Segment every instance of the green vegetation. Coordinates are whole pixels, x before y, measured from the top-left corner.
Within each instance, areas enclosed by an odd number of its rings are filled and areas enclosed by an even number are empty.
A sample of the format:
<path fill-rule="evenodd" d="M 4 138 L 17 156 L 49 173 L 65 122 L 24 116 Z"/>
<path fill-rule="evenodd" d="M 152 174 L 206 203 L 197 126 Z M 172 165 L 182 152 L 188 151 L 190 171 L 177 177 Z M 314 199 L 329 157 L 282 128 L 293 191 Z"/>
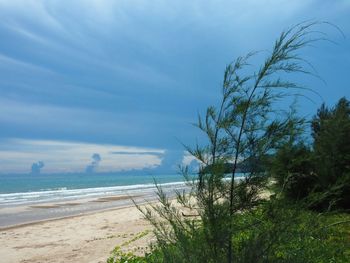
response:
<path fill-rule="evenodd" d="M 177 201 L 169 199 L 159 186 L 158 195 L 159 203 L 149 205 L 145 208 L 138 207 L 148 221 L 153 225 L 156 242 L 152 247 L 151 253 L 141 257 L 121 253 L 118 247 L 108 262 L 132 262 L 203 263 L 240 262 L 244 263 L 283 262 L 349 262 L 350 252 L 350 215 L 345 213 L 335 213 L 333 209 L 348 208 L 349 192 L 349 158 L 350 154 L 349 133 L 349 102 L 342 98 L 335 108 L 329 109 L 323 105 L 312 121 L 312 134 L 314 141 L 312 145 L 308 145 L 304 139 L 305 120 L 297 117 L 294 107 L 287 113 L 279 108 L 277 101 L 289 96 L 291 91 L 301 89 L 301 85 L 290 81 L 289 74 L 311 74 L 308 69 L 308 63 L 298 55 L 305 46 L 323 38 L 323 34 L 316 30 L 317 23 L 302 23 L 282 33 L 275 43 L 270 54 L 266 57 L 261 66 L 249 73 L 247 66 L 254 53 L 241 57 L 226 67 L 222 89 L 222 97 L 218 107 L 209 107 L 204 117 L 199 116 L 198 127 L 206 136 L 208 144 L 185 148 L 202 163 L 198 175 L 193 177 L 185 166 L 182 170 L 190 191 L 177 192 Z M 245 178 L 239 181 L 235 180 L 236 175 L 244 166 L 249 167 L 249 172 Z M 260 194 L 268 190 L 271 195 L 268 199 Z M 225 180 L 228 170 L 231 176 L 230 180 Z M 275 180 L 277 184 L 271 186 L 271 179 Z"/>
<path fill-rule="evenodd" d="M 314 143 L 315 172 L 319 178 L 317 186 L 315 190 L 317 198 L 313 205 L 316 208 L 322 209 L 329 208 L 337 208 L 350 209 L 350 102 L 343 98 L 341 98 L 338 103 L 333 109 L 329 109 L 323 105 L 319 110 L 312 122 Z"/>
<path fill-rule="evenodd" d="M 347 262 L 350 255 L 350 230 L 349 226 L 350 218 L 350 214 L 317 214 L 311 211 L 301 210 L 298 205 L 294 205 L 282 203 L 277 204 L 265 203 L 257 209 L 246 213 L 238 214 L 234 215 L 235 229 L 233 241 L 234 262 L 294 262 L 299 263 L 310 262 L 321 263 L 335 262 L 338 263 Z M 179 262 L 220 262 L 207 260 L 208 253 L 207 248 L 203 246 L 203 235 L 204 230 L 200 227 L 195 235 L 183 237 L 180 242 L 157 244 L 153 247 L 152 253 L 147 254 L 143 257 L 136 256 L 131 253 L 123 253 L 118 246 L 113 252 L 113 256 L 109 259 L 108 263 L 117 262 L 121 263 L 132 262 L 144 263 Z M 112 261 L 117 258 L 119 261 Z"/>
<path fill-rule="evenodd" d="M 345 98 L 341 98 L 335 107 L 330 109 L 323 104 L 312 121 L 312 130 L 313 144 L 311 148 L 302 143 L 294 144 L 288 143 L 284 145 L 278 150 L 273 159 L 270 171 L 287 197 L 295 200 L 306 199 L 310 208 L 320 211 L 327 211 L 337 209 L 350 209 L 350 102 Z"/>
<path fill-rule="evenodd" d="M 140 239 L 149 234 L 149 230 L 147 230 L 137 234 L 136 236 L 129 240 L 124 242 L 119 246 L 116 246 L 113 250 L 110 257 L 108 258 L 107 263 L 121 262 L 126 262 L 130 263 L 137 262 L 148 262 L 146 261 L 145 261 L 144 257 L 140 257 L 136 256 L 130 252 L 126 253 L 121 250 L 121 248 L 130 244 L 139 239 Z"/>

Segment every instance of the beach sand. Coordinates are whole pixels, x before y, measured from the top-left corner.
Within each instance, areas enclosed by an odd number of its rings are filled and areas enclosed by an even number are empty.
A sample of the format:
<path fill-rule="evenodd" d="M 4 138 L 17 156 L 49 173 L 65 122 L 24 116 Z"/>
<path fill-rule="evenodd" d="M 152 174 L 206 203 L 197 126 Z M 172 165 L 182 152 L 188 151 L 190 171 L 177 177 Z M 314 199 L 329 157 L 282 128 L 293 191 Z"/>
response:
<path fill-rule="evenodd" d="M 138 234 L 151 229 L 150 225 L 143 219 L 141 213 L 133 206 L 129 206 L 103 211 L 99 211 L 88 214 L 72 216 L 67 218 L 57 219 L 0 229 L 0 262 L 8 263 L 29 262 L 60 262 L 64 263 L 77 262 L 91 263 L 100 262 L 105 262 L 116 245 L 120 245 L 132 239 Z M 135 252 L 142 255 L 147 248 L 147 244 L 152 240 L 151 230 L 147 235 L 123 247 L 123 250 Z"/>

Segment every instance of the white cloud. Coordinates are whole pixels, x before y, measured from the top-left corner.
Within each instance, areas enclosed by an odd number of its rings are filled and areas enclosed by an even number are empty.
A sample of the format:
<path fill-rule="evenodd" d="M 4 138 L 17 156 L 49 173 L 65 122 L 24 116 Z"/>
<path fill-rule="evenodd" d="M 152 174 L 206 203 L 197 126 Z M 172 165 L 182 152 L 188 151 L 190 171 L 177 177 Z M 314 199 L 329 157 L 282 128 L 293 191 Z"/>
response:
<path fill-rule="evenodd" d="M 26 173 L 30 172 L 31 165 L 35 162 L 42 161 L 46 164 L 42 170 L 43 173 L 70 172 L 84 172 L 86 167 L 91 163 L 91 158 L 94 153 L 98 153 L 101 157 L 97 171 L 101 172 L 118 171 L 136 169 L 153 168 L 161 165 L 161 158 L 165 151 L 161 149 L 155 149 L 117 145 L 99 144 L 46 140 L 9 139 L 0 142 L 0 161 L 1 173 Z"/>
<path fill-rule="evenodd" d="M 199 162 L 197 158 L 190 154 L 189 152 L 185 151 L 183 156 L 182 163 L 183 166 L 188 166 L 192 164 L 192 162 Z"/>

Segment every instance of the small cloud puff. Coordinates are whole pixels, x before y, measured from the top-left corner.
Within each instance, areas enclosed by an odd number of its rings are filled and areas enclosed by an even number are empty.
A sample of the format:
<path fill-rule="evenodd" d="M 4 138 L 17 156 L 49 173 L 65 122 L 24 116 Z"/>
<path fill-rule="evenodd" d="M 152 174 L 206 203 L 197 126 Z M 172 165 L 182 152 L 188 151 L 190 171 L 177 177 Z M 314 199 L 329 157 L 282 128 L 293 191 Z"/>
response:
<path fill-rule="evenodd" d="M 31 173 L 34 174 L 38 174 L 42 171 L 41 170 L 45 165 L 43 161 L 39 161 L 37 162 L 32 164 L 31 169 Z"/>
<path fill-rule="evenodd" d="M 96 153 L 95 152 L 92 156 L 92 162 L 87 166 L 85 171 L 87 172 L 85 173 L 91 173 L 96 172 L 97 167 L 98 167 L 101 160 L 102 160 L 100 154 Z"/>

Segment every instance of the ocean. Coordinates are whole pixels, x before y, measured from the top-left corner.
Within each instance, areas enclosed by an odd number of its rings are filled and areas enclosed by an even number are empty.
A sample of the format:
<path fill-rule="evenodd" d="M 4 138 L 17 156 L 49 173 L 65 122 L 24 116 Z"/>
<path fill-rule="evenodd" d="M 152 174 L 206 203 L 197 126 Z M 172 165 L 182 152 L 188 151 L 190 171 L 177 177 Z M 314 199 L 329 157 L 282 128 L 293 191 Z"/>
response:
<path fill-rule="evenodd" d="M 40 203 L 45 203 L 60 202 L 80 199 L 97 198 L 107 196 L 125 195 L 136 196 L 142 195 L 147 196 L 153 195 L 156 192 L 155 181 L 163 187 L 169 193 L 176 189 L 185 189 L 185 185 L 182 175 L 178 174 L 142 175 L 107 173 L 84 173 L 77 174 L 71 173 L 69 174 L 22 174 L 0 175 L 0 207 L 10 207 L 22 205 L 28 205 Z M 241 178 L 245 174 L 238 174 L 236 179 Z"/>
<path fill-rule="evenodd" d="M 165 188 L 179 187 L 184 185 L 183 178 L 180 174 L 160 175 L 133 175 L 129 174 L 125 175 L 112 173 L 108 173 L 72 174 L 22 174 L 0 175 L 0 207 L 6 207 L 11 206 L 53 202 L 72 200 L 86 198 L 93 198 L 112 195 L 136 195 L 139 193 L 146 194 L 155 191 L 154 180 Z"/>
<path fill-rule="evenodd" d="M 174 196 L 175 190 L 182 191 L 187 191 L 189 187 L 185 185 L 182 175 L 176 174 L 146 175 L 106 173 L 76 174 L 26 174 L 0 175 L 0 228 L 45 220 L 79 215 L 96 211 L 134 205 L 132 200 L 140 204 L 147 202 L 156 200 L 157 198 L 154 180 L 160 185 L 165 193 L 170 197 Z M 126 196 L 131 198 L 114 199 L 116 196 L 121 197 Z M 245 175 L 240 173 L 236 178 L 238 180 Z"/>

